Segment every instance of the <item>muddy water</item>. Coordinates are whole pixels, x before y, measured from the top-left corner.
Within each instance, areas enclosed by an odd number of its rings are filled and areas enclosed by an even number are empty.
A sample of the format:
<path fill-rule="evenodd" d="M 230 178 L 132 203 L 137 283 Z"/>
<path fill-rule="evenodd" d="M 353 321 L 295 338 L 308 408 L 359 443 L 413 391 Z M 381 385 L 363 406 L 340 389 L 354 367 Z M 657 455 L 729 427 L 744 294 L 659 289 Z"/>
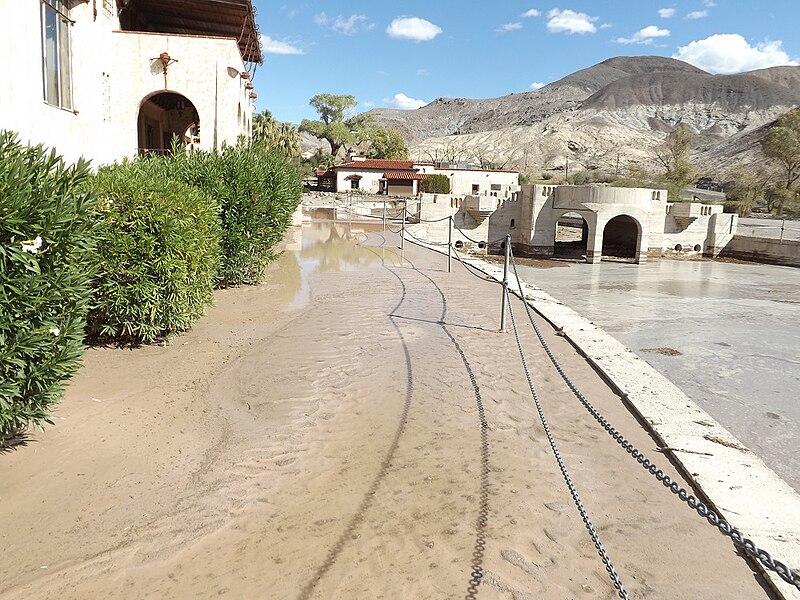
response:
<path fill-rule="evenodd" d="M 655 367 L 753 450 L 793 487 L 800 492 L 800 401 L 800 269 L 767 265 L 736 264 L 707 261 L 680 261 L 660 260 L 641 265 L 606 263 L 594 265 L 564 263 L 566 268 L 553 269 L 521 268 L 522 275 L 616 337 Z"/>

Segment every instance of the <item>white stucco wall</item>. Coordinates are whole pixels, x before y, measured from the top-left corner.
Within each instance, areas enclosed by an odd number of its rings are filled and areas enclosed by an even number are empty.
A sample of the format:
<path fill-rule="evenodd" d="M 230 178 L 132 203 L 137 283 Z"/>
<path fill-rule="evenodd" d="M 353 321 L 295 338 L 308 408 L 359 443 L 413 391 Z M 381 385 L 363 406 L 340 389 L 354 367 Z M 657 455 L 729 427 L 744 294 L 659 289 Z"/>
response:
<path fill-rule="evenodd" d="M 351 190 L 351 181 L 346 179 L 349 175 L 357 175 L 361 176 L 358 189 L 370 194 L 377 194 L 379 187 L 378 181 L 383 178 L 385 170 L 372 170 L 336 169 L 336 175 L 337 179 L 336 184 L 336 188 L 337 192 L 346 192 Z"/>
<path fill-rule="evenodd" d="M 478 193 L 482 195 L 486 194 L 501 197 L 507 197 L 519 189 L 519 173 L 503 171 L 490 171 L 475 169 L 440 169 L 428 164 L 414 165 L 422 173 L 447 175 L 451 182 L 451 193 L 455 195 L 472 195 L 473 183 L 479 186 Z M 492 184 L 499 186 L 499 190 L 492 190 Z"/>
<path fill-rule="evenodd" d="M 151 72 L 151 60 L 165 51 L 179 61 L 168 68 L 168 89 L 183 94 L 197 106 L 201 119 L 201 147 L 212 148 L 215 117 L 218 143 L 235 141 L 238 135 L 249 133 L 250 101 L 242 79 L 227 75 L 228 66 L 240 73 L 245 69 L 235 40 L 230 39 L 152 34 L 120 33 L 117 15 L 107 16 L 99 3 L 96 18 L 91 3 L 75 3 L 68 16 L 75 22 L 71 29 L 73 111 L 45 104 L 43 90 L 41 3 L 37 0 L 0 0 L 1 32 L 0 73 L 4 74 L 0 92 L 0 128 L 17 131 L 23 142 L 40 143 L 54 147 L 70 162 L 83 155 L 97 164 L 107 163 L 134 155 L 138 146 L 137 123 L 139 104 L 147 94 L 164 90 L 164 74 Z M 241 124 L 237 117 L 240 104 L 248 118 Z"/>

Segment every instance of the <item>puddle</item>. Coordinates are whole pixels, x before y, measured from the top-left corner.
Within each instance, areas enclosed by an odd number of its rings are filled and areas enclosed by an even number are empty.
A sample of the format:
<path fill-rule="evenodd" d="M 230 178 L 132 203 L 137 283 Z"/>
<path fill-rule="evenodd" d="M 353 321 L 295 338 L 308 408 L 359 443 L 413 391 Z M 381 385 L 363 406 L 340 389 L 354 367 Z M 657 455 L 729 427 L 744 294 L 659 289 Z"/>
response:
<path fill-rule="evenodd" d="M 388 265 L 399 264 L 399 256 L 394 252 L 395 248 L 390 243 L 380 247 L 381 237 L 373 237 L 369 242 L 370 248 L 365 245 L 371 233 L 382 233 L 382 225 L 313 220 L 289 231 L 285 252 L 286 270 L 296 273 L 295 277 L 290 276 L 286 279 L 296 279 L 296 291 L 290 305 L 294 309 L 301 308 L 309 304 L 311 291 L 309 283 L 310 275 L 317 273 L 330 273 L 351 271 L 381 267 L 384 261 Z"/>

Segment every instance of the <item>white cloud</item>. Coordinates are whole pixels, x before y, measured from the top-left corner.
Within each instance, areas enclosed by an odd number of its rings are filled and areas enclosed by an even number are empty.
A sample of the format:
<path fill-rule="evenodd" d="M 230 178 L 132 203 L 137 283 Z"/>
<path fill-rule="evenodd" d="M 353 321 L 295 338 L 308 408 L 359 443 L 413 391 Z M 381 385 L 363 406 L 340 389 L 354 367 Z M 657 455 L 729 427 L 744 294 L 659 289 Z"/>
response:
<path fill-rule="evenodd" d="M 687 19 L 694 20 L 703 18 L 708 17 L 709 13 L 706 9 L 701 11 L 695 11 L 688 13 L 686 17 Z"/>
<path fill-rule="evenodd" d="M 661 8 L 663 9 L 659 9 L 658 13 L 661 18 L 668 19 L 673 17 L 676 13 L 676 9 L 674 8 Z"/>
<path fill-rule="evenodd" d="M 541 15 L 541 11 L 540 11 L 536 9 L 530 9 L 521 14 L 521 17 L 526 18 L 537 17 Z"/>
<path fill-rule="evenodd" d="M 495 31 L 501 33 L 505 33 L 510 31 L 519 30 L 523 28 L 522 22 L 509 22 L 511 23 L 506 23 L 497 28 Z"/>
<path fill-rule="evenodd" d="M 658 28 L 657 26 L 652 25 L 646 27 L 635 33 L 629 38 L 620 37 L 615 40 L 615 42 L 623 44 L 634 44 L 653 45 L 655 38 L 668 37 L 670 34 L 670 30 Z"/>
<path fill-rule="evenodd" d="M 303 50 L 287 42 L 272 39 L 270 36 L 262 35 L 261 38 L 262 50 L 266 53 L 284 55 L 302 55 L 306 53 Z"/>
<path fill-rule="evenodd" d="M 438 26 L 431 22 L 417 17 L 408 17 L 404 16 L 394 19 L 386 29 L 387 34 L 393 38 L 414 40 L 415 41 L 428 41 L 433 39 L 437 36 L 442 33 L 442 29 Z"/>
<path fill-rule="evenodd" d="M 365 15 L 354 14 L 347 17 L 339 15 L 332 19 L 327 14 L 323 12 L 314 16 L 314 20 L 317 25 L 328 27 L 332 30 L 345 35 L 353 35 L 361 31 L 370 31 L 374 26 Z"/>
<path fill-rule="evenodd" d="M 604 23 L 599 26 L 600 29 L 608 29 L 613 27 L 612 25 L 607 23 Z"/>
<path fill-rule="evenodd" d="M 417 109 L 427 104 L 427 101 L 412 98 L 403 93 L 398 93 L 391 99 L 384 99 L 384 102 L 393 108 L 405 110 L 410 110 Z"/>
<path fill-rule="evenodd" d="M 365 15 L 357 15 L 353 14 L 346 18 L 342 16 L 337 16 L 332 26 L 332 29 L 346 35 L 352 35 L 360 31 L 370 31 L 374 26 Z"/>
<path fill-rule="evenodd" d="M 547 84 L 540 82 L 534 82 L 529 85 L 531 90 L 537 90 L 545 86 Z"/>
<path fill-rule="evenodd" d="M 428 74 L 428 70 L 424 68 L 419 68 L 421 69 L 417 69 L 416 74 L 418 76 L 423 76 Z"/>
<path fill-rule="evenodd" d="M 800 65 L 783 50 L 781 41 L 766 42 L 752 46 L 740 34 L 716 34 L 702 40 L 693 41 L 687 45 L 679 47 L 677 53 L 671 57 L 687 62 L 712 73 L 732 73 L 783 65 Z"/>
<path fill-rule="evenodd" d="M 588 14 L 577 12 L 567 8 L 563 10 L 555 8 L 548 12 L 548 18 L 547 29 L 555 33 L 560 32 L 577 33 L 581 34 L 590 33 L 595 33 L 597 29 L 593 22 L 599 18 L 590 16 Z"/>
<path fill-rule="evenodd" d="M 360 103 L 360 106 L 366 108 L 371 108 L 375 106 L 375 103 L 370 101 L 368 101 Z"/>

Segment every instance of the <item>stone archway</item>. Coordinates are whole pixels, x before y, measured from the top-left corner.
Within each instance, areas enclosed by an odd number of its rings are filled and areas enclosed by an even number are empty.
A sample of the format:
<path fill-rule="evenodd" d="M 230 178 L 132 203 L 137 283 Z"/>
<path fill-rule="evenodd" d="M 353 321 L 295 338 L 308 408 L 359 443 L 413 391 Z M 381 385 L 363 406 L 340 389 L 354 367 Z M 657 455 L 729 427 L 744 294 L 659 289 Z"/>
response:
<path fill-rule="evenodd" d="M 173 137 L 177 137 L 180 143 L 188 147 L 198 146 L 200 139 L 200 121 L 198 112 L 194 104 L 183 95 L 169 91 L 155 93 L 145 98 L 140 106 L 137 123 L 138 135 L 138 154 L 167 154 L 171 149 Z"/>
<path fill-rule="evenodd" d="M 602 250 L 602 258 L 634 259 L 638 257 L 642 231 L 641 226 L 637 220 L 627 215 L 619 215 L 609 220 L 603 231 Z"/>
<path fill-rule="evenodd" d="M 559 258 L 580 258 L 586 256 L 588 249 L 589 227 L 588 223 L 584 217 L 576 212 L 568 212 L 561 215 L 556 222 L 554 233 L 553 252 L 553 256 Z"/>

